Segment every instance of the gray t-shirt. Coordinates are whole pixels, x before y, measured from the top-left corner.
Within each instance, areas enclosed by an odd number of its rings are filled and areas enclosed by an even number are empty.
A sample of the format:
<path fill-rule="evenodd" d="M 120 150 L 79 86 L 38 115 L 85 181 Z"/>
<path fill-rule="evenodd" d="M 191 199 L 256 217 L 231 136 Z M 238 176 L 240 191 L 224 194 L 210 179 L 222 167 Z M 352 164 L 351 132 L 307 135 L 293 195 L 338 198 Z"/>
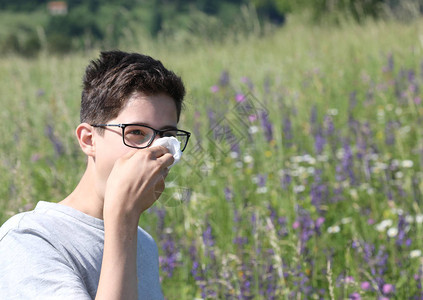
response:
<path fill-rule="evenodd" d="M 6 221 L 0 229 L 0 299 L 79 299 L 95 299 L 101 268 L 104 240 L 104 225 L 102 220 L 90 216 L 70 207 L 59 204 L 44 202 L 39 202 L 33 211 L 18 214 Z M 139 285 L 138 289 L 139 299 L 163 299 L 159 278 L 158 257 L 157 245 L 151 236 L 139 227 L 138 232 L 138 247 L 137 272 Z"/>

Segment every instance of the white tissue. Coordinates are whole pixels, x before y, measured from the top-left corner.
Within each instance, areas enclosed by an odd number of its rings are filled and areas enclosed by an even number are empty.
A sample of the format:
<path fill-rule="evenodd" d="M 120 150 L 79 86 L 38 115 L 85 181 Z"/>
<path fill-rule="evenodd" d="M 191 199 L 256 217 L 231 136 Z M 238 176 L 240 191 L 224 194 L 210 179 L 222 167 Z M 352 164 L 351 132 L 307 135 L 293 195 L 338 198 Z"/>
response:
<path fill-rule="evenodd" d="M 161 146 L 166 147 L 173 156 L 174 157 L 174 161 L 172 165 L 169 168 L 176 164 L 181 159 L 182 153 L 180 149 L 180 142 L 174 137 L 163 137 L 154 141 L 151 147 L 156 146 Z"/>

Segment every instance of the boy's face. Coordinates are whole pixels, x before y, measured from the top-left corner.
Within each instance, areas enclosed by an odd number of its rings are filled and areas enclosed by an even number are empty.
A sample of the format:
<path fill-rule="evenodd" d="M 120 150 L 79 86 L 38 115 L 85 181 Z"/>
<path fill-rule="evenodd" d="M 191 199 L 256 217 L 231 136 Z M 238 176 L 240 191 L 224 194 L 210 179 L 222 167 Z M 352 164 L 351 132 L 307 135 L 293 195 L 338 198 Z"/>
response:
<path fill-rule="evenodd" d="M 107 122 L 109 124 L 140 124 L 147 125 L 158 130 L 177 127 L 177 110 L 173 99 L 169 95 L 161 94 L 148 96 L 141 93 L 137 93 L 132 96 L 117 117 Z M 137 150 L 124 145 L 122 138 L 122 129 L 118 127 L 105 127 L 103 136 L 94 130 L 94 136 L 96 153 L 94 158 L 99 185 L 99 191 L 103 197 L 107 180 L 116 160 L 125 154 L 131 151 L 143 151 L 143 149 Z"/>

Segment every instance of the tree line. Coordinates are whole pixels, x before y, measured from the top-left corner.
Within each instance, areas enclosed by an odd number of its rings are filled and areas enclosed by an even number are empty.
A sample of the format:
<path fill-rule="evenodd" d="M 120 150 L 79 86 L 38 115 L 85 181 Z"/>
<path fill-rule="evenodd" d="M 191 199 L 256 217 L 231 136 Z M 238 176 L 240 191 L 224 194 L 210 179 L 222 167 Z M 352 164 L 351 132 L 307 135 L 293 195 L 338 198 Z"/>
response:
<path fill-rule="evenodd" d="M 222 27 L 230 27 L 239 14 L 241 7 L 248 7 L 254 10 L 260 23 L 268 22 L 280 26 L 284 25 L 286 14 L 308 11 L 310 16 L 310 21 L 318 23 L 327 21 L 336 22 L 346 17 L 360 23 L 368 18 L 385 18 L 388 13 L 401 15 L 397 12 L 412 8 L 414 14 L 420 14 L 423 7 L 423 0 L 271 0 L 155 0 L 151 1 L 141 0 L 67 0 L 67 13 L 63 15 L 49 15 L 46 8 L 49 1 L 45 0 L 32 1 L 28 0 L 0 0 L 0 12 L 5 13 L 30 13 L 43 10 L 45 14 L 42 24 L 33 24 L 29 21 L 25 24 L 19 24 L 0 41 L 0 46 L 3 52 L 16 52 L 28 55 L 35 53 L 44 46 L 53 52 L 66 52 L 71 50 L 85 48 L 100 44 L 104 44 L 110 47 L 116 47 L 124 36 L 134 27 L 144 28 L 153 38 L 163 32 L 169 32 L 186 29 L 195 22 L 195 16 L 200 20 L 208 19 L 217 20 Z M 44 40 L 40 35 L 39 28 L 43 28 Z M 196 32 L 191 27 L 187 29 Z M 409 16 L 402 17 L 409 20 Z M 208 31 L 213 32 L 214 27 Z"/>

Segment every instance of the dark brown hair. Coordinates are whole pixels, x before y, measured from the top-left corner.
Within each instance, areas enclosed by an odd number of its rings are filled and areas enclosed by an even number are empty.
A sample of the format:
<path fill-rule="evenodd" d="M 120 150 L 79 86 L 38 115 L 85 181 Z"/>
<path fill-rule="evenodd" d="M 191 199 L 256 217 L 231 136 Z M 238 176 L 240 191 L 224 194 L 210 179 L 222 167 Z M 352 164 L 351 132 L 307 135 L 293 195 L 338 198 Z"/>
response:
<path fill-rule="evenodd" d="M 146 95 L 155 95 L 163 93 L 171 97 L 176 103 L 178 122 L 181 112 L 183 99 L 185 95 L 185 88 L 181 78 L 171 71 L 165 68 L 161 62 L 152 58 L 152 57 L 136 53 L 128 53 L 120 51 L 109 51 L 101 53 L 99 60 L 94 60 L 87 66 L 83 80 L 83 88 L 81 100 L 80 118 L 81 122 L 86 122 L 92 124 L 102 124 L 118 116 L 122 109 L 134 92 L 140 92 Z"/>

